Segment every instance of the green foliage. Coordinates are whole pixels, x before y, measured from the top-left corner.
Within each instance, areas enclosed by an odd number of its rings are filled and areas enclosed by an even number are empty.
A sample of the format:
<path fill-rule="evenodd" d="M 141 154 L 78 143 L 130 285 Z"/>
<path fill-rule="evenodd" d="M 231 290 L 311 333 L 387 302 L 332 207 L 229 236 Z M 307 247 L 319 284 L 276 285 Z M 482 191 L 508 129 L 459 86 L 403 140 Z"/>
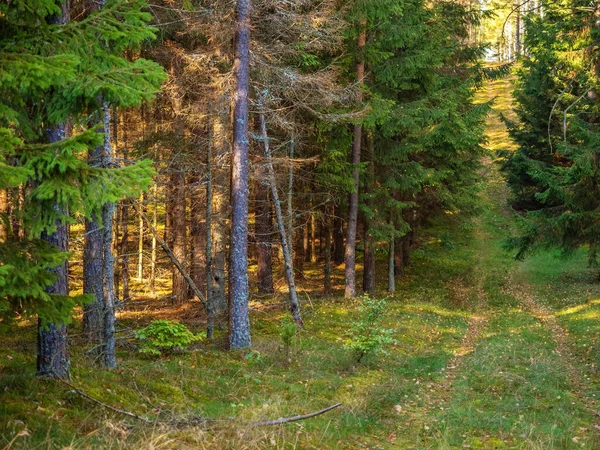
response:
<path fill-rule="evenodd" d="M 600 232 L 597 200 L 600 193 L 600 145 L 598 120 L 600 109 L 595 98 L 598 87 L 598 45 L 599 32 L 595 24 L 595 18 L 578 0 L 570 0 L 567 6 L 550 4 L 544 7 L 544 16 L 530 15 L 527 19 L 525 44 L 529 53 L 523 59 L 515 87 L 517 121 L 507 121 L 511 135 L 519 147 L 514 153 L 506 152 L 504 166 L 513 195 L 511 201 L 513 207 L 522 213 L 520 234 L 508 240 L 508 245 L 515 250 L 518 259 L 532 252 L 553 247 L 559 248 L 563 256 L 568 256 L 582 246 L 588 248 L 590 262 L 595 264 L 600 244 Z"/>
<path fill-rule="evenodd" d="M 185 325 L 177 322 L 165 320 L 155 320 L 150 325 L 135 332 L 135 336 L 140 343 L 140 352 L 155 355 L 160 355 L 164 353 L 169 353 L 177 349 L 184 350 L 192 343 L 203 339 L 202 335 L 196 335 L 189 330 Z"/>
<path fill-rule="evenodd" d="M 30 316 L 37 313 L 45 322 L 68 323 L 72 307 L 86 302 L 86 297 L 65 298 L 45 293 L 54 280 L 51 270 L 60 266 L 66 257 L 50 246 L 41 243 L 41 235 L 54 233 L 58 223 L 72 223 L 81 218 L 99 217 L 102 205 L 130 196 L 136 196 L 148 187 L 154 172 L 149 161 L 126 167 L 92 167 L 87 163 L 86 153 L 103 144 L 104 136 L 89 124 L 99 122 L 98 108 L 105 102 L 111 107 L 131 107 L 152 99 L 165 79 L 164 72 L 158 64 L 134 56 L 144 42 L 153 38 L 155 30 L 148 25 L 152 17 L 144 10 L 147 5 L 143 1 L 108 0 L 101 8 L 88 10 L 64 24 L 56 24 L 56 17 L 61 14 L 60 2 L 53 0 L 17 0 L 0 4 L 0 146 L 0 189 L 18 188 L 25 201 L 12 206 L 12 212 L 22 223 L 27 239 L 18 239 L 10 235 L 7 242 L 0 243 L 2 267 L 0 277 L 0 314 L 6 318 L 22 315 Z"/>
<path fill-rule="evenodd" d="M 384 327 L 382 323 L 387 313 L 387 302 L 384 298 L 379 299 L 363 296 L 357 309 L 359 316 L 351 325 L 350 334 L 346 346 L 354 354 L 356 361 L 360 363 L 363 358 L 368 355 L 388 355 L 386 347 L 395 343 L 393 336 L 394 330 Z"/>
<path fill-rule="evenodd" d="M 293 320 L 287 317 L 281 321 L 280 331 L 280 335 L 283 346 L 284 352 L 288 355 L 295 342 L 297 334 L 298 326 Z"/>

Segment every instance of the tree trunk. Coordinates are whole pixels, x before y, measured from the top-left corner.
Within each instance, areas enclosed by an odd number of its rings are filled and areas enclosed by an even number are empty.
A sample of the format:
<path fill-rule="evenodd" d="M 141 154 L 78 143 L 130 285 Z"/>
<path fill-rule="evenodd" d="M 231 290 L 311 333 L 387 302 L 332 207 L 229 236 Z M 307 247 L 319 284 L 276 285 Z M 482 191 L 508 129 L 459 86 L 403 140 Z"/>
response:
<path fill-rule="evenodd" d="M 213 318 L 213 326 L 224 328 L 227 317 L 226 276 L 227 242 L 228 237 L 229 195 L 230 170 L 229 143 L 227 136 L 228 129 L 225 125 L 225 119 L 229 114 L 229 108 L 223 107 L 223 111 L 218 111 L 213 120 L 213 138 L 214 152 L 212 166 L 214 176 L 212 186 L 212 203 L 211 224 L 212 242 L 211 289 L 210 299 L 211 303 L 208 309 Z"/>
<path fill-rule="evenodd" d="M 394 272 L 395 276 L 404 276 L 404 265 L 402 247 L 403 238 L 395 238 L 394 241 Z"/>
<path fill-rule="evenodd" d="M 391 237 L 389 244 L 388 267 L 388 292 L 395 292 L 395 247 L 395 240 Z"/>
<path fill-rule="evenodd" d="M 37 375 L 55 378 L 70 378 L 70 358 L 67 334 L 67 327 L 63 325 L 43 323 L 38 319 L 37 356 Z M 54 284 L 46 289 L 47 293 L 64 296 L 69 295 L 68 280 L 68 262 L 66 261 L 58 267 L 51 269 L 56 278 Z M 40 238 L 56 247 L 60 252 L 68 252 L 68 233 L 67 224 L 58 222 L 56 231 L 49 236 L 45 231 Z M 59 142 L 67 137 L 68 131 L 66 124 L 62 124 L 48 129 L 48 137 L 50 142 Z M 68 2 L 61 4 L 62 10 L 62 16 L 54 17 L 48 22 L 55 24 L 66 24 L 69 20 Z"/>
<path fill-rule="evenodd" d="M 192 180 L 191 187 L 193 190 L 194 194 L 189 196 L 191 200 L 190 205 L 191 222 L 190 227 L 191 261 L 190 274 L 197 287 L 205 291 L 206 282 L 205 259 L 205 243 L 204 241 L 206 237 L 205 224 L 203 220 L 203 216 L 205 212 L 203 200 L 202 185 L 199 170 L 196 170 Z"/>
<path fill-rule="evenodd" d="M 124 300 L 129 298 L 130 294 L 129 289 L 130 276 L 129 271 L 129 232 L 128 228 L 129 218 L 129 202 L 125 199 L 121 204 L 120 227 L 121 233 L 121 237 L 119 249 L 121 266 L 120 269 L 120 279 L 122 287 L 122 297 Z"/>
<path fill-rule="evenodd" d="M 370 294 L 375 293 L 375 266 L 374 241 L 371 232 L 371 219 L 367 214 L 363 214 L 364 232 L 364 263 L 363 276 L 363 292 Z M 374 140 L 372 132 L 368 132 L 366 137 L 367 159 L 368 165 L 365 180 L 365 193 L 369 194 L 375 179 L 374 158 Z M 367 207 L 372 208 L 371 200 L 366 200 Z"/>
<path fill-rule="evenodd" d="M 151 263 L 151 281 L 150 279 L 151 296 L 155 297 L 156 293 L 156 276 L 157 254 L 157 239 L 155 233 L 152 233 Z M 158 215 L 158 186 L 156 182 L 153 185 L 153 220 L 152 224 L 155 231 L 157 227 Z"/>
<path fill-rule="evenodd" d="M 324 232 L 325 236 L 324 259 L 324 294 L 329 296 L 332 292 L 331 273 L 331 223 L 332 221 L 328 214 L 325 217 L 325 223 Z"/>
<path fill-rule="evenodd" d="M 143 282 L 143 256 L 144 232 L 144 221 L 141 215 L 138 218 L 138 248 L 137 277 L 137 281 Z M 139 201 L 142 208 L 144 209 L 144 194 L 140 192 L 140 197 Z"/>
<path fill-rule="evenodd" d="M 258 290 L 259 294 L 270 294 L 274 293 L 271 256 L 272 246 L 272 223 L 271 210 L 269 202 L 269 191 L 262 186 L 260 182 L 257 183 L 255 198 L 255 237 L 257 242 Z M 264 173 L 258 173 L 257 180 L 263 179 Z"/>
<path fill-rule="evenodd" d="M 356 296 L 356 240 L 358 216 L 359 183 L 361 152 L 362 128 L 360 124 L 355 124 L 353 132 L 352 157 L 353 171 L 353 190 L 350 195 L 348 223 L 345 256 L 345 298 L 351 298 Z M 364 74 L 365 66 L 363 56 L 359 55 L 356 71 L 359 92 L 357 101 L 362 102 L 362 85 L 364 82 Z M 359 53 L 365 45 L 366 41 L 366 33 L 364 20 L 359 25 L 361 28 L 357 43 Z"/>
<path fill-rule="evenodd" d="M 303 327 L 303 322 L 301 316 L 299 302 L 295 285 L 293 269 L 293 261 L 286 234 L 284 219 L 277 191 L 276 180 L 268 138 L 264 114 L 261 110 L 260 116 L 261 132 L 264 146 L 268 176 L 268 182 L 270 186 L 272 199 L 276 215 L 276 220 L 281 242 L 284 258 L 285 273 L 289 291 L 290 309 L 291 314 L 294 320 L 299 327 Z"/>
<path fill-rule="evenodd" d="M 334 253 L 333 258 L 334 264 L 337 266 L 344 262 L 345 247 L 344 240 L 343 221 L 341 215 L 340 207 L 336 205 L 334 211 L 333 228 Z"/>
<path fill-rule="evenodd" d="M 181 168 L 176 168 L 171 175 L 171 181 L 174 191 L 174 195 L 171 236 L 173 244 L 172 249 L 174 255 L 185 267 L 186 253 L 186 214 L 185 175 Z M 188 286 L 184 278 L 177 268 L 173 267 L 172 272 L 172 291 L 174 304 L 181 305 L 188 299 Z"/>
<path fill-rule="evenodd" d="M 206 284 L 207 310 L 207 338 L 211 340 L 214 336 L 215 316 L 215 306 L 213 298 L 213 279 L 212 230 L 212 209 L 213 195 L 212 154 L 214 139 L 214 129 L 211 118 L 209 121 L 208 137 L 207 158 L 206 162 L 207 164 L 206 203 L 206 222 L 205 226 L 206 236 L 205 259 L 206 264 L 205 268 Z"/>
<path fill-rule="evenodd" d="M 230 349 L 251 347 L 250 328 L 248 306 L 248 257 L 247 253 L 248 235 L 248 148 L 249 144 L 248 126 L 249 78 L 250 46 L 250 18 L 251 4 L 250 0 L 236 0 L 235 40 L 236 44 L 234 69 L 235 87 L 233 125 L 233 143 L 232 166 L 231 199 L 232 211 L 230 260 L 229 269 L 230 296 L 229 307 L 229 337 Z"/>
<path fill-rule="evenodd" d="M 5 242 L 8 238 L 8 228 L 7 224 L 9 215 L 8 196 L 8 191 L 5 189 L 0 189 L 0 242 Z"/>

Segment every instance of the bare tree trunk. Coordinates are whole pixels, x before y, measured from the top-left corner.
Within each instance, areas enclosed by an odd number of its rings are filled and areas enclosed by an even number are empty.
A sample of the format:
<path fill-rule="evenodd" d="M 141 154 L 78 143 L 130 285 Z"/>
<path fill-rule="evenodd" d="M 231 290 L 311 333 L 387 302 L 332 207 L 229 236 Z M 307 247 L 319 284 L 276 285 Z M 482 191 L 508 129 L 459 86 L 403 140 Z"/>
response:
<path fill-rule="evenodd" d="M 293 236 L 294 232 L 293 227 L 294 220 L 293 203 L 293 183 L 294 179 L 293 164 L 295 148 L 295 137 L 293 133 L 290 140 L 289 157 L 288 181 L 287 198 L 287 225 L 288 247 L 293 250 Z"/>
<path fill-rule="evenodd" d="M 122 288 L 122 298 L 125 299 L 129 298 L 130 294 L 129 289 L 130 276 L 129 271 L 129 232 L 128 228 L 129 216 L 129 206 L 127 201 L 123 201 L 121 204 L 121 211 L 120 224 L 121 234 L 120 249 L 119 249 L 121 264 L 120 277 Z"/>
<path fill-rule="evenodd" d="M 155 233 L 152 233 L 151 263 L 151 278 L 150 282 L 151 294 L 154 297 L 156 294 L 156 274 L 157 252 L 157 241 Z M 158 201 L 158 186 L 156 182 L 153 185 L 153 220 L 152 224 L 154 229 L 158 228 L 157 227 L 158 215 L 157 211 Z"/>
<path fill-rule="evenodd" d="M 285 272 L 288 285 L 290 301 L 290 308 L 291 314 L 294 320 L 299 327 L 303 327 L 303 322 L 301 316 L 299 302 L 294 281 L 293 262 L 286 234 L 284 219 L 280 204 L 277 190 L 275 173 L 273 165 L 264 114 L 261 110 L 260 116 L 261 132 L 264 146 L 268 176 L 268 182 L 270 186 L 272 199 L 276 215 L 277 226 L 279 231 L 284 258 Z"/>
<path fill-rule="evenodd" d="M 143 253 L 144 247 L 143 249 L 144 239 L 144 221 L 141 215 L 138 218 L 138 251 L 137 274 L 137 281 L 143 282 Z M 140 192 L 140 199 L 139 201 L 141 205 L 144 205 L 144 194 Z"/>
<path fill-rule="evenodd" d="M 394 270 L 395 276 L 404 276 L 404 266 L 402 246 L 403 238 L 394 238 Z"/>
<path fill-rule="evenodd" d="M 310 216 L 310 246 L 309 244 L 310 250 L 310 262 L 316 263 L 317 259 L 316 243 L 316 224 L 315 215 L 314 211 L 311 211 Z M 311 203 L 311 210 L 312 208 L 312 201 Z"/>
<path fill-rule="evenodd" d="M 206 270 L 205 277 L 206 275 L 207 319 L 207 338 L 211 340 L 214 336 L 215 316 L 216 315 L 213 293 L 213 275 L 212 236 L 212 206 L 213 198 L 212 153 L 214 128 L 211 119 L 209 123 L 208 135 L 207 162 L 206 204 L 206 245 L 205 252 Z"/>
<path fill-rule="evenodd" d="M 307 224 L 301 224 L 299 229 L 294 231 L 294 241 L 292 246 L 294 266 L 296 276 L 300 279 L 304 279 L 304 259 L 305 261 L 304 252 L 304 230 Z"/>
<path fill-rule="evenodd" d="M 9 215 L 8 214 L 9 210 L 8 199 L 8 191 L 5 189 L 0 189 L 0 242 L 5 242 L 8 238 L 8 228 L 7 224 Z"/>
<path fill-rule="evenodd" d="M 55 378 L 70 378 L 70 357 L 66 326 L 62 325 L 43 323 L 38 319 L 37 358 L 37 375 Z M 54 284 L 46 289 L 47 293 L 64 296 L 69 295 L 68 280 L 68 263 L 66 260 L 63 264 L 51 270 L 56 278 Z M 55 246 L 60 252 L 68 252 L 68 234 L 67 225 L 63 223 L 57 223 L 57 230 L 49 235 L 45 232 L 40 236 L 43 240 Z M 59 142 L 67 137 L 68 131 L 66 123 L 49 128 L 47 134 L 50 142 Z M 66 24 L 69 20 L 68 2 L 61 4 L 62 14 L 49 20 L 53 24 Z"/>
<path fill-rule="evenodd" d="M 268 189 L 264 189 L 259 180 L 257 183 L 255 198 L 255 237 L 257 241 L 257 259 L 258 271 L 257 275 L 258 281 L 258 292 L 262 294 L 270 294 L 274 293 L 271 256 L 272 238 L 272 224 L 271 209 L 269 203 L 269 193 Z M 262 180 L 265 173 L 261 171 L 256 178 Z"/>
<path fill-rule="evenodd" d="M 367 214 L 363 214 L 364 234 L 363 292 L 373 294 L 375 291 L 375 263 L 374 244 L 373 237 L 371 233 L 371 219 Z M 368 194 L 372 189 L 372 185 L 375 179 L 374 162 L 374 140 L 373 135 L 370 131 L 366 136 L 367 158 L 368 166 L 366 175 L 365 186 L 365 192 Z M 371 207 L 371 200 L 366 201 L 368 207 Z"/>
<path fill-rule="evenodd" d="M 351 298 L 356 296 L 356 241 L 358 214 L 359 178 L 360 172 L 359 167 L 361 155 L 362 128 L 360 124 L 355 124 L 353 132 L 352 159 L 353 169 L 353 190 L 350 195 L 349 212 L 345 257 L 345 298 Z M 358 101 L 362 103 L 362 92 L 361 88 L 364 82 L 364 74 L 365 66 L 363 57 L 360 54 L 356 69 L 357 80 L 359 89 Z M 359 25 L 362 29 L 360 31 L 357 43 L 360 52 L 365 45 L 366 39 L 365 21 L 361 21 Z"/>
<path fill-rule="evenodd" d="M 219 110 L 215 116 L 213 122 L 214 161 L 211 165 L 213 170 L 212 197 L 211 229 L 212 235 L 211 241 L 212 245 L 211 268 L 211 291 L 210 295 L 211 303 L 208 310 L 212 317 L 213 326 L 225 327 L 227 316 L 226 279 L 227 241 L 228 237 L 228 218 L 230 209 L 229 200 L 230 165 L 229 150 L 229 142 L 227 138 L 228 129 L 225 125 L 225 119 L 228 115 L 230 109 L 223 106 L 223 111 Z"/>
<path fill-rule="evenodd" d="M 343 221 L 341 215 L 340 207 L 336 205 L 334 210 L 333 227 L 334 252 L 333 259 L 334 263 L 336 266 L 344 262 L 345 246 L 344 242 Z"/>
<path fill-rule="evenodd" d="M 206 237 L 205 224 L 203 220 L 204 210 L 200 171 L 196 170 L 192 179 L 191 188 L 193 189 L 194 195 L 190 194 L 190 211 L 191 217 L 190 232 L 191 254 L 191 261 L 190 274 L 196 285 L 199 289 L 205 291 L 206 280 L 205 263 L 206 265 L 205 254 L 205 243 L 204 241 Z"/>
<path fill-rule="evenodd" d="M 231 199 L 232 208 L 231 241 L 229 272 L 230 289 L 229 294 L 229 338 L 230 348 L 242 348 L 251 346 L 250 325 L 248 307 L 248 257 L 247 253 L 248 235 L 248 149 L 249 145 L 248 128 L 249 78 L 250 46 L 250 18 L 251 4 L 250 0 L 236 0 L 235 43 L 235 87 L 233 125 L 233 143 L 232 166 Z"/>
<path fill-rule="evenodd" d="M 324 294 L 329 296 L 332 292 L 331 275 L 331 231 L 332 233 L 331 226 L 332 219 L 326 214 L 325 221 L 325 227 L 324 232 L 325 236 L 324 259 Z"/>
<path fill-rule="evenodd" d="M 172 247 L 173 253 L 178 260 L 185 266 L 186 254 L 186 216 L 185 175 L 181 168 L 176 168 L 171 175 L 171 181 L 174 191 L 174 197 L 172 223 L 172 230 L 171 230 L 173 246 Z M 182 274 L 173 266 L 172 273 L 172 293 L 175 304 L 182 305 L 188 298 L 188 286 Z"/>
<path fill-rule="evenodd" d="M 389 244 L 388 267 L 388 292 L 395 292 L 395 247 L 395 241 L 393 237 L 390 240 Z"/>

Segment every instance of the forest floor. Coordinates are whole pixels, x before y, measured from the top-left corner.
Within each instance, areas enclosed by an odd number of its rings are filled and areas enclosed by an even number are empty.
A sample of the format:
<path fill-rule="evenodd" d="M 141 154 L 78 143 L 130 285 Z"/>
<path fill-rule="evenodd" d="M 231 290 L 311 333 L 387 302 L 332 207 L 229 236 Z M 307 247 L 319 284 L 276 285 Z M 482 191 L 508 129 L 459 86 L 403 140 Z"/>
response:
<path fill-rule="evenodd" d="M 600 287 L 582 252 L 563 262 L 552 252 L 538 254 L 523 262 L 516 262 L 501 244 L 515 226 L 514 214 L 506 208 L 507 189 L 491 153 L 483 171 L 482 212 L 472 220 L 444 219 L 435 224 L 421 237 L 405 276 L 399 280 L 396 293 L 389 296 L 385 325 L 394 330 L 395 343 L 387 356 L 368 356 L 358 365 L 346 345 L 350 323 L 358 318 L 357 303 L 334 297 L 318 297 L 310 287 L 302 294 L 306 329 L 300 332 L 289 352 L 282 347 L 283 295 L 269 302 L 253 300 L 251 313 L 254 349 L 249 352 L 224 352 L 224 338 L 196 344 L 193 350 L 158 358 L 139 355 L 130 339 L 119 340 L 119 368 L 111 373 L 95 367 L 85 352 L 78 325 L 72 326 L 72 386 L 35 378 L 35 326 L 26 322 L 10 332 L 0 335 L 0 448 L 104 448 L 251 449 L 255 448 L 424 449 L 470 448 L 499 449 L 600 448 L 600 419 L 597 412 L 600 395 Z M 508 80 L 489 82 L 479 94 L 480 101 L 497 98 L 488 120 L 489 150 L 512 147 L 498 113 L 510 114 L 510 85 Z M 126 334 L 162 313 L 147 300 L 146 306 L 126 310 L 120 314 L 119 326 Z M 250 427 L 255 422 L 319 410 L 340 401 L 343 406 L 312 419 L 269 427 Z M 74 391 L 74 387 L 107 404 L 161 422 L 151 426 L 91 402 Z M 199 304 L 193 303 L 185 309 L 169 311 L 200 333 L 202 329 L 191 313 Z M 379 292 L 385 292 L 385 255 L 381 255 Z M 335 269 L 338 283 L 344 278 L 342 266 Z M 199 417 L 216 420 L 202 422 Z"/>

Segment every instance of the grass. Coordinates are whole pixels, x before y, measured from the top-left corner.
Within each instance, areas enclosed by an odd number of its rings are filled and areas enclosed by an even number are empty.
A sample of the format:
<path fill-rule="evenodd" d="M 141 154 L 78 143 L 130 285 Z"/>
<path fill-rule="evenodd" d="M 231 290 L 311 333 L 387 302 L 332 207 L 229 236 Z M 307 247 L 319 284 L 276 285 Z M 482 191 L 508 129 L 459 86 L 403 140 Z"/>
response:
<path fill-rule="evenodd" d="M 382 326 L 394 329 L 395 342 L 385 357 L 368 357 L 358 365 L 346 347 L 351 322 L 359 319 L 356 304 L 338 297 L 318 297 L 320 266 L 306 266 L 308 278 L 301 283 L 306 329 L 299 332 L 289 353 L 285 350 L 280 334 L 286 314 L 281 294 L 272 299 L 252 299 L 253 351 L 226 352 L 223 331 L 214 341 L 197 343 L 188 351 L 156 358 L 137 353 L 134 342 L 126 338 L 119 340 L 119 369 L 109 372 L 98 369 L 86 355 L 78 323 L 72 327 L 72 384 L 103 402 L 163 422 L 201 417 L 211 419 L 208 431 L 199 426 L 149 426 L 89 402 L 60 383 L 35 378 L 35 326 L 26 322 L 0 337 L 0 448 L 177 448 L 238 449 L 270 448 L 403 449 L 495 448 L 499 449 L 600 448 L 595 403 L 600 394 L 598 381 L 600 321 L 600 287 L 593 271 L 587 268 L 583 252 L 564 262 L 551 252 L 538 254 L 524 262 L 516 262 L 502 249 L 502 242 L 515 225 L 506 207 L 506 184 L 492 164 L 492 151 L 486 169 L 481 215 L 470 221 L 442 218 L 423 233 L 406 275 L 399 280 L 396 294 L 388 296 L 388 310 Z M 120 312 L 119 328 L 130 330 L 143 326 L 154 317 L 182 318 L 194 331 L 200 332 L 204 322 L 195 302 L 178 309 L 159 299 L 149 299 Z M 246 426 L 254 422 L 319 410 L 340 401 L 340 408 L 309 420 L 274 427 L 256 428 Z M 488 122 L 489 149 L 512 148 L 502 122 L 493 113 Z M 480 93 L 480 102 L 497 96 L 496 109 L 507 113 L 509 84 L 499 80 Z M 380 261 L 379 293 L 385 291 L 385 261 Z M 339 288 L 343 277 L 343 267 L 336 267 L 334 276 Z"/>

